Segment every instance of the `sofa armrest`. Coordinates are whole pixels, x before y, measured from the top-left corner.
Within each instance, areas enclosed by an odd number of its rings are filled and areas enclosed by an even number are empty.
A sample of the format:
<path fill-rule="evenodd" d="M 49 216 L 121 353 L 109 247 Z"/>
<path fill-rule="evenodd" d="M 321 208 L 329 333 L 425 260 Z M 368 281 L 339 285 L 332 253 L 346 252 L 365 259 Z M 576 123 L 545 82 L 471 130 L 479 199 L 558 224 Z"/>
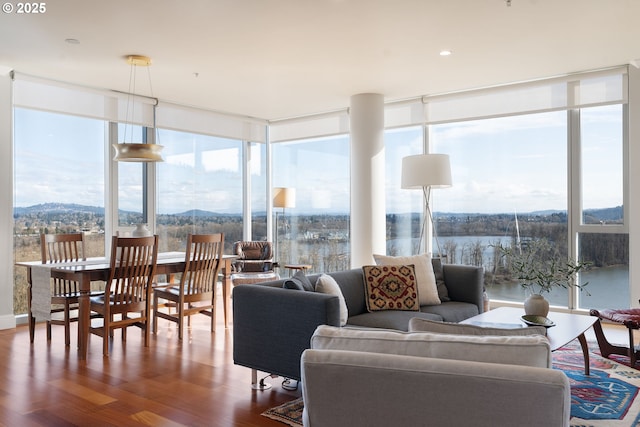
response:
<path fill-rule="evenodd" d="M 482 267 L 471 266 L 455 264 L 443 264 L 443 271 L 444 281 L 450 298 L 454 301 L 465 302 L 474 304 L 478 306 L 479 313 L 483 312 L 484 270 Z"/>
<path fill-rule="evenodd" d="M 303 351 L 310 347 L 310 339 L 318 325 L 340 326 L 339 304 L 338 296 L 286 289 L 260 284 L 253 285 L 239 285 L 233 289 L 233 351 L 234 363 L 264 372 L 298 380 L 300 379 L 300 357 Z"/>

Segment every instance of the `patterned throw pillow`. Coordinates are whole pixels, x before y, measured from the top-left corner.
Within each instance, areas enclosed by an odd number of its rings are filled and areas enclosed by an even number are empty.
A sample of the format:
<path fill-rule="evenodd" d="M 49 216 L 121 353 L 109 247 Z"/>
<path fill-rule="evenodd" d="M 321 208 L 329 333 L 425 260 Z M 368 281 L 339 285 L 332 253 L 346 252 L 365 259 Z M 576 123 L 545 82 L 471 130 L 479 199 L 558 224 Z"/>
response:
<path fill-rule="evenodd" d="M 366 295 L 367 311 L 395 310 L 419 311 L 418 295 L 414 265 L 384 265 L 382 266 L 363 266 Z"/>
<path fill-rule="evenodd" d="M 419 297 L 419 305 L 437 305 L 441 304 L 438 292 L 430 254 L 425 252 L 424 254 L 409 256 L 387 256 L 374 254 L 373 256 L 375 261 L 378 266 L 387 265 L 414 265 Z"/>

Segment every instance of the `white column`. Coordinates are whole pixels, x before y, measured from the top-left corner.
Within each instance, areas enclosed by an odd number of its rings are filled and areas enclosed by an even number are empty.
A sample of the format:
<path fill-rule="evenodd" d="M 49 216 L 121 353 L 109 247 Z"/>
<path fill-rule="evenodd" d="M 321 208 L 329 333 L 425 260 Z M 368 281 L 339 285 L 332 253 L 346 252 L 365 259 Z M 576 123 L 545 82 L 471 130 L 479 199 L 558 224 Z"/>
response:
<path fill-rule="evenodd" d="M 384 116 L 384 97 L 379 94 L 359 94 L 351 97 L 350 112 L 351 160 L 351 219 L 350 223 L 351 237 L 351 266 L 354 268 L 373 263 L 372 254 L 386 254 L 385 186 Z"/>
<path fill-rule="evenodd" d="M 629 111 L 629 123 L 628 127 L 629 149 L 628 170 L 629 206 L 625 213 L 629 213 L 629 217 L 625 217 L 625 222 L 629 223 L 629 278 L 631 298 L 631 307 L 639 307 L 640 291 L 640 242 L 640 224 L 637 220 L 640 209 L 640 191 L 635 186 L 640 186 L 640 69 L 630 65 L 629 70 L 629 97 L 628 101 Z"/>
<path fill-rule="evenodd" d="M 12 134 L 13 125 L 12 112 L 12 84 L 10 74 L 0 71 L 0 201 L 0 237 L 0 294 L 0 329 L 7 329 L 14 328 L 16 324 L 13 306 L 13 237 L 13 167 Z"/>

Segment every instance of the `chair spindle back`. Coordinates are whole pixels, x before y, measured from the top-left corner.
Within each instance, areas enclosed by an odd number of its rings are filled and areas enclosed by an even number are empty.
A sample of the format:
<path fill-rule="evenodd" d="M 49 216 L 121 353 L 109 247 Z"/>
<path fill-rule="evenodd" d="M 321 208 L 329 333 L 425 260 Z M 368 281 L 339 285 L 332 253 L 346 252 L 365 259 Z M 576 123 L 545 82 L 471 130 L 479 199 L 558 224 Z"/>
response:
<path fill-rule="evenodd" d="M 224 243 L 224 236 L 221 232 L 217 234 L 189 235 L 186 250 L 186 262 L 185 271 L 181 279 L 185 295 L 201 294 L 205 293 L 214 292 L 220 267 Z"/>
<path fill-rule="evenodd" d="M 123 237 L 113 236 L 112 242 L 110 278 L 105 290 L 105 301 L 111 300 L 115 305 L 144 305 L 149 299 L 157 261 L 158 244 L 158 235 L 147 237 Z"/>

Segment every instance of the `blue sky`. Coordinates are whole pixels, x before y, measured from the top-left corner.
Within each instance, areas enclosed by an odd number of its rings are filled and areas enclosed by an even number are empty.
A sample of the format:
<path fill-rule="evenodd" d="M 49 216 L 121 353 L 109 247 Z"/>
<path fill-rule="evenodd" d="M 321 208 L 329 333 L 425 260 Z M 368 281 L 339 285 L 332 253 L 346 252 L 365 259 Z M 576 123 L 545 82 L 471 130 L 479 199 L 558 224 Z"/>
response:
<path fill-rule="evenodd" d="M 434 152 L 448 153 L 451 157 L 453 188 L 434 190 L 434 210 L 448 212 L 524 212 L 567 208 L 566 149 L 566 112 L 561 111 L 433 126 L 430 138 Z M 16 207 L 49 202 L 77 203 L 104 207 L 104 152 L 105 124 L 101 121 L 49 113 L 16 109 L 15 152 Z M 238 141 L 162 130 L 158 141 L 165 146 L 165 162 L 159 165 L 159 213 L 176 213 L 191 209 L 202 209 L 237 214 L 241 209 L 241 153 Z M 349 161 L 348 136 L 274 146 L 273 186 L 298 188 L 296 209 L 298 213 L 349 212 Z M 583 111 L 584 204 L 587 209 L 622 205 L 622 158 L 620 105 Z M 388 211 L 400 213 L 421 210 L 420 191 L 400 189 L 401 157 L 418 153 L 422 145 L 420 127 L 387 132 L 385 136 L 387 165 L 386 194 Z M 123 166 L 120 179 L 120 209 L 139 210 L 142 188 L 139 163 Z M 257 147 L 252 153 L 253 204 L 264 207 L 264 157 Z"/>

